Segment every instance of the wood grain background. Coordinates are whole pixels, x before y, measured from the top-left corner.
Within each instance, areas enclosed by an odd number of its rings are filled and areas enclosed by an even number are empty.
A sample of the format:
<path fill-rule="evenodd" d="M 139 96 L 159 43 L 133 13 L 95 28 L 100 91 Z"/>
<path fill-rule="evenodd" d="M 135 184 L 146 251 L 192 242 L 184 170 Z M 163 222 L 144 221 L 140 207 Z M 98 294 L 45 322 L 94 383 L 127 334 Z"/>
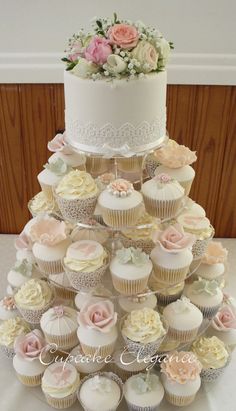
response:
<path fill-rule="evenodd" d="M 206 209 L 207 214 L 216 230 L 216 236 L 223 237 L 236 237 L 236 87 L 231 86 L 206 86 L 170 85 L 168 89 L 168 130 L 171 138 L 188 146 L 192 149 L 197 150 L 198 160 L 195 167 L 197 173 L 190 196 Z M 1 205 L 0 222 L 0 233 L 19 233 L 30 216 L 27 207 L 28 200 L 39 191 L 37 176 L 46 162 L 49 155 L 46 147 L 49 140 L 54 137 L 57 131 L 64 129 L 64 93 L 62 84 L 1 84 L 0 89 L 0 133 L 1 137 L 0 152 L 0 201 Z"/>

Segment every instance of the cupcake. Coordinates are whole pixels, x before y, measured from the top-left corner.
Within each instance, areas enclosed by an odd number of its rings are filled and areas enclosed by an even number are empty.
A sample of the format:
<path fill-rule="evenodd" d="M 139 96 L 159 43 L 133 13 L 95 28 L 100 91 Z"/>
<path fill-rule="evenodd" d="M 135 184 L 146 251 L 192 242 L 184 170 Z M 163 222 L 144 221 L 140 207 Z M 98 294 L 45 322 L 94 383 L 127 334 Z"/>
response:
<path fill-rule="evenodd" d="M 148 154 L 145 161 L 145 168 L 148 175 L 152 178 L 155 176 L 155 171 L 160 164 L 160 163 L 157 159 L 156 153 L 160 150 L 160 148 L 158 149 L 152 153 Z M 169 139 L 166 144 L 169 145 L 179 146 L 178 145 L 178 144 L 175 140 L 171 139 Z"/>
<path fill-rule="evenodd" d="M 185 282 L 181 282 L 173 286 L 168 286 L 164 283 L 160 282 L 156 282 L 155 285 L 156 294 L 157 302 L 158 305 L 165 306 L 179 299 L 180 299 L 181 296 L 183 292 Z"/>
<path fill-rule="evenodd" d="M 157 228 L 157 224 L 155 219 L 151 216 L 145 212 L 144 212 L 137 222 L 137 227 L 133 228 L 127 229 L 122 230 L 122 235 L 121 239 L 124 247 L 131 247 L 138 248 L 142 249 L 145 253 L 150 254 L 155 245 L 152 239 L 152 235 L 153 231 Z"/>
<path fill-rule="evenodd" d="M 178 352 L 174 351 L 167 355 L 166 359 L 161 363 L 162 380 L 164 387 L 165 393 L 165 397 L 168 402 L 176 406 L 185 406 L 191 404 L 194 400 L 197 393 L 200 388 L 201 384 L 201 380 L 200 375 L 202 367 L 196 356 L 192 352 L 182 351 Z"/>
<path fill-rule="evenodd" d="M 32 250 L 39 268 L 45 275 L 56 274 L 62 273 L 64 271 L 61 260 L 62 260 L 71 241 L 67 236 L 67 229 L 66 225 L 64 221 L 60 221 L 52 217 L 44 216 L 36 222 L 31 227 L 30 232 L 30 236 L 33 242 L 34 242 Z"/>
<path fill-rule="evenodd" d="M 104 300 L 93 303 L 88 302 L 88 303 L 84 305 L 78 314 L 78 321 L 79 325 L 77 333 L 83 352 L 87 355 L 99 355 L 103 358 L 113 353 L 118 335 L 116 326 L 117 318 L 117 314 L 114 310 L 114 306 L 112 302 L 108 300 Z"/>
<path fill-rule="evenodd" d="M 70 307 L 61 305 L 59 306 L 55 306 L 47 310 L 42 316 L 40 321 L 40 325 L 43 332 L 45 336 L 47 342 L 51 344 L 55 344 L 59 349 L 64 350 L 71 349 L 78 344 L 77 331 L 77 311 Z"/>
<path fill-rule="evenodd" d="M 58 206 L 62 214 L 63 218 L 74 221 L 81 221 L 84 219 L 92 216 L 94 212 L 99 191 L 96 184 L 91 175 L 85 172 L 86 171 L 73 170 L 64 177 L 62 179 L 58 185 L 55 190 L 55 195 Z"/>
<path fill-rule="evenodd" d="M 17 376 L 21 383 L 27 386 L 37 386 L 41 384 L 42 375 L 47 367 L 47 365 L 43 363 L 42 358 L 43 352 L 46 346 L 46 343 L 40 330 L 36 329 L 25 335 L 21 335 L 16 338 L 14 343 L 14 347 L 15 355 L 13 359 L 13 366 L 16 372 Z"/>
<path fill-rule="evenodd" d="M 152 251 L 150 256 L 154 267 L 154 272 L 150 281 L 150 285 L 154 291 L 156 290 L 160 281 L 172 285 L 183 281 L 188 274 L 190 265 L 193 259 L 191 248 L 195 240 L 194 236 L 185 232 L 179 224 L 172 225 L 163 231 L 158 231 L 153 234 L 153 241 L 158 244 Z"/>
<path fill-rule="evenodd" d="M 12 359 L 15 353 L 14 350 L 14 342 L 16 338 L 17 337 L 22 334 L 27 334 L 30 330 L 30 328 L 28 324 L 20 317 L 14 317 L 16 318 L 11 318 L 2 322 L 0 325 L 0 349 L 6 356 Z"/>
<path fill-rule="evenodd" d="M 134 355 L 138 355 L 140 359 L 141 358 L 154 355 L 158 349 L 167 332 L 166 328 L 163 324 L 159 315 L 157 311 L 146 307 L 140 310 L 136 310 L 132 311 L 124 317 L 121 321 L 121 333 L 127 347 L 128 351 Z"/>
<path fill-rule="evenodd" d="M 181 207 L 182 201 L 184 197 L 184 190 L 180 184 L 175 180 L 172 179 L 169 175 L 165 174 L 159 174 L 159 175 L 150 180 L 145 182 L 142 186 L 141 193 L 142 191 L 145 207 L 147 212 L 151 215 L 158 218 L 163 219 L 169 219 L 175 217 Z"/>
<path fill-rule="evenodd" d="M 229 363 L 230 359 L 229 353 L 225 345 L 221 340 L 214 336 L 209 338 L 207 337 L 202 337 L 193 343 L 191 349 L 200 361 L 202 365 L 201 380 L 207 382 L 214 382 L 223 372 L 225 368 Z"/>
<path fill-rule="evenodd" d="M 90 240 L 95 241 L 103 245 L 104 244 L 106 243 L 109 237 L 109 233 L 107 231 L 105 227 L 100 224 L 94 219 L 88 219 L 85 223 L 86 227 L 77 226 L 74 228 L 71 234 L 71 238 L 73 242 L 84 240 Z"/>
<path fill-rule="evenodd" d="M 202 258 L 206 250 L 207 246 L 211 239 L 214 235 L 214 230 L 210 223 L 209 218 L 199 216 L 194 213 L 188 213 L 177 216 L 177 221 L 184 229 L 187 232 L 195 235 L 196 237 L 195 243 L 193 244 L 192 251 L 194 259 L 198 259 Z"/>
<path fill-rule="evenodd" d="M 157 160 L 161 164 L 155 171 L 155 175 L 158 175 L 162 173 L 168 174 L 169 176 L 178 181 L 180 185 L 184 188 L 186 197 L 189 193 L 195 176 L 195 170 L 189 165 L 197 160 L 196 154 L 187 147 L 183 145 L 167 145 L 156 151 L 155 155 Z"/>
<path fill-rule="evenodd" d="M 7 276 L 7 280 L 13 289 L 13 290 L 17 290 L 19 288 L 26 282 L 31 278 L 35 278 L 39 276 L 39 274 L 36 269 L 34 265 L 25 259 L 18 261 L 16 261 L 14 266 L 12 268 L 8 273 Z"/>
<path fill-rule="evenodd" d="M 2 320 L 2 321 L 17 317 L 19 315 L 15 303 L 13 296 L 8 295 L 10 296 L 5 296 L 0 302 L 0 320 Z"/>
<path fill-rule="evenodd" d="M 61 158 L 57 158 L 52 161 L 51 162 L 44 165 L 44 170 L 39 173 L 37 177 L 39 183 L 42 190 L 48 198 L 52 201 L 53 199 L 53 189 L 59 182 L 71 169 Z"/>
<path fill-rule="evenodd" d="M 48 150 L 54 153 L 48 160 L 49 164 L 55 161 L 59 158 L 64 161 L 67 165 L 68 166 L 74 168 L 74 169 L 85 170 L 85 166 L 86 158 L 84 154 L 75 152 L 68 144 L 66 141 L 66 137 L 65 133 L 61 134 L 57 134 L 52 140 L 48 142 Z"/>
<path fill-rule="evenodd" d="M 188 214 L 193 214 L 200 217 L 206 217 L 206 213 L 203 207 L 188 197 L 186 197 L 185 200 L 184 206 L 180 213 L 181 215 Z"/>
<path fill-rule="evenodd" d="M 236 309 L 235 305 L 223 303 L 225 304 L 221 307 L 211 323 L 211 327 L 210 331 L 212 335 L 214 335 L 224 342 L 224 343 L 232 352 L 236 346 Z"/>
<path fill-rule="evenodd" d="M 86 159 L 86 171 L 92 175 L 94 177 L 96 177 L 102 174 L 108 173 L 112 168 L 113 166 L 113 160 L 108 158 L 106 158 L 99 156 L 100 157 L 87 156 Z"/>
<path fill-rule="evenodd" d="M 228 251 L 224 248 L 220 242 L 215 241 L 211 241 L 207 246 L 206 251 L 203 257 L 202 262 L 195 272 L 195 274 L 207 280 L 215 280 L 219 283 L 221 283 L 225 270 L 225 266 L 227 259 Z"/>
<path fill-rule="evenodd" d="M 22 285 L 20 289 L 16 293 L 14 297 L 17 308 L 23 317 L 26 321 L 32 324 L 38 324 L 44 312 L 48 310 L 49 307 L 53 305 L 54 299 L 55 298 L 54 293 L 53 287 L 49 285 L 46 281 L 39 279 L 31 279 Z"/>
<path fill-rule="evenodd" d="M 62 273 L 53 275 L 49 275 L 49 280 L 50 282 L 53 286 L 55 290 L 56 297 L 67 300 L 74 300 L 76 293 L 72 288 L 66 273 L 64 272 Z"/>
<path fill-rule="evenodd" d="M 147 411 L 157 411 L 158 407 L 162 400 L 164 396 L 164 390 L 162 385 L 158 376 L 154 374 L 144 373 L 139 373 L 139 374 L 132 376 L 125 382 L 124 387 L 124 396 L 127 404 L 130 411 Z"/>
<path fill-rule="evenodd" d="M 180 297 L 182 298 L 166 306 L 163 311 L 163 316 L 169 326 L 168 331 L 168 338 L 173 339 L 180 342 L 187 342 L 193 340 L 197 336 L 198 332 L 203 320 L 203 316 L 200 310 L 185 297 Z"/>
<path fill-rule="evenodd" d="M 109 364 L 110 368 L 114 373 L 120 377 L 123 382 L 124 382 L 133 375 L 135 375 L 143 371 L 145 372 L 148 365 L 147 361 L 139 361 L 131 354 L 125 349 L 118 349 L 113 355 L 112 363 L 111 361 Z"/>
<path fill-rule="evenodd" d="M 95 180 L 95 181 L 100 192 L 101 192 L 106 189 L 109 184 L 113 181 L 115 180 L 115 174 L 111 173 L 105 173 L 103 174 L 98 176 Z"/>
<path fill-rule="evenodd" d="M 44 191 L 41 191 L 37 194 L 36 194 L 28 204 L 29 211 L 30 211 L 33 217 L 35 217 L 39 215 L 47 213 L 50 214 L 54 214 L 58 213 L 58 211 L 54 198 L 48 198 L 45 193 Z"/>
<path fill-rule="evenodd" d="M 80 345 L 77 345 L 77 346 L 73 348 L 68 357 L 69 362 L 73 365 L 75 366 L 81 377 L 93 373 L 100 371 L 106 364 L 104 360 L 105 359 L 96 358 L 96 356 L 93 357 L 89 355 L 87 356 L 84 354 Z"/>
<path fill-rule="evenodd" d="M 24 230 L 17 237 L 14 244 L 17 251 L 16 254 L 16 259 L 19 261 L 26 260 L 30 263 L 33 264 L 36 262 L 34 256 L 32 252 L 32 247 L 33 245 L 29 235 L 29 231 L 28 227 L 32 224 L 37 220 L 36 216 L 35 218 L 33 218 L 28 222 L 24 228 Z"/>
<path fill-rule="evenodd" d="M 118 376 L 110 372 L 105 372 L 101 373 L 92 374 L 82 380 L 81 384 L 78 391 L 78 398 L 84 410 L 89 411 L 95 411 L 99 410 L 106 411 L 116 411 L 122 399 L 123 395 L 123 385 L 121 381 Z"/>
<path fill-rule="evenodd" d="M 212 319 L 218 311 L 222 303 L 223 299 L 223 294 L 217 282 L 215 281 L 210 281 L 200 278 L 200 279 L 185 287 L 184 293 L 190 300 L 193 304 L 199 308 L 202 313 L 204 318 Z"/>
<path fill-rule="evenodd" d="M 59 409 L 63 409 L 71 407 L 76 401 L 77 397 L 77 390 L 79 386 L 80 382 L 80 377 L 76 369 L 72 364 L 55 362 L 55 363 L 49 365 L 45 371 L 42 379 L 42 383 L 41 387 L 47 401 L 47 402 L 51 407 Z"/>
<path fill-rule="evenodd" d="M 68 248 L 64 260 L 64 267 L 70 282 L 73 288 L 77 290 L 89 289 L 97 286 L 101 282 L 102 278 L 105 273 L 108 266 L 109 257 L 107 252 L 102 245 L 95 241 L 89 240 L 82 240 L 71 244 Z"/>
<path fill-rule="evenodd" d="M 110 270 L 112 278 L 112 282 L 115 289 L 120 293 L 125 295 L 129 295 L 141 293 L 147 286 L 149 277 L 152 271 L 152 263 L 148 255 L 141 250 L 131 247 L 129 248 L 124 248 L 120 250 L 117 250 L 116 255 L 111 261 L 110 266 Z"/>
<path fill-rule="evenodd" d="M 106 189 L 100 193 L 98 200 L 98 204 L 101 208 L 102 216 L 104 221 L 108 226 L 117 227 L 117 228 L 122 227 L 135 225 L 137 221 L 140 216 L 142 201 L 142 196 L 139 192 L 134 190 L 133 185 L 129 182 L 125 180 L 121 179 L 117 179 L 108 185 Z"/>
<path fill-rule="evenodd" d="M 157 302 L 157 297 L 147 289 L 146 288 L 141 295 L 133 296 L 120 296 L 118 300 L 119 301 L 119 305 L 123 312 L 125 313 L 129 313 L 134 310 L 139 310 L 144 308 L 145 307 L 152 308 L 150 309 L 155 309 Z"/>

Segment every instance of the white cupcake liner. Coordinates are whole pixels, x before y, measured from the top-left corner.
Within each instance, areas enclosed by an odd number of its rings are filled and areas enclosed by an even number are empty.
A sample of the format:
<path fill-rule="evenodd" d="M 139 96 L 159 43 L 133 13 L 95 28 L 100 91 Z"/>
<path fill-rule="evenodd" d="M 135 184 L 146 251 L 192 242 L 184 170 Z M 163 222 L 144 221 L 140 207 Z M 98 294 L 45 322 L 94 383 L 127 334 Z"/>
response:
<path fill-rule="evenodd" d="M 62 286 L 56 285 L 54 284 L 55 291 L 56 297 L 67 300 L 74 300 L 75 296 L 76 296 L 76 291 L 71 290 L 68 288 Z"/>
<path fill-rule="evenodd" d="M 100 267 L 94 271 L 90 272 L 74 271 L 65 265 L 64 266 L 65 271 L 69 281 L 72 287 L 76 289 L 77 291 L 88 290 L 92 288 L 95 288 L 102 283 L 102 279 L 109 265 L 109 258 L 108 256 L 106 263 L 105 263 Z"/>
<path fill-rule="evenodd" d="M 209 243 L 212 239 L 214 237 L 214 233 L 215 233 L 214 229 L 211 225 L 212 231 L 212 233 L 210 237 L 203 239 L 197 239 L 194 244 L 193 243 L 192 250 L 193 258 L 195 259 L 199 259 L 203 257 L 205 253 L 207 247 Z"/>
<path fill-rule="evenodd" d="M 192 403 L 194 400 L 196 396 L 196 394 L 188 396 L 178 396 L 171 393 L 166 390 L 165 391 L 165 397 L 167 401 L 173 405 L 178 406 L 186 406 Z"/>
<path fill-rule="evenodd" d="M 162 267 L 153 262 L 153 265 L 154 271 L 151 276 L 150 280 L 150 284 L 151 284 L 153 289 L 155 286 L 155 281 L 159 282 L 163 282 L 167 285 L 173 285 L 181 282 L 184 281 L 189 271 L 189 265 L 185 267 L 183 267 L 176 269 L 170 269 Z"/>
<path fill-rule="evenodd" d="M 119 228 L 130 226 L 134 226 L 137 222 L 140 216 L 140 213 L 142 209 L 141 204 L 137 206 L 131 208 L 127 210 L 114 210 L 107 208 L 101 206 L 103 220 L 105 224 L 112 227 Z"/>
<path fill-rule="evenodd" d="M 163 219 L 173 218 L 177 214 L 179 209 L 181 208 L 182 202 L 184 196 L 176 200 L 157 200 L 150 198 L 143 194 L 143 197 L 146 210 L 151 216 Z"/>
<path fill-rule="evenodd" d="M 193 181 L 193 179 L 187 181 L 181 182 L 178 183 L 184 188 L 185 192 L 185 196 L 188 196 L 190 192 Z"/>
<path fill-rule="evenodd" d="M 52 344 L 56 344 L 59 350 L 62 349 L 67 349 L 74 348 L 79 342 L 77 335 L 77 330 L 74 330 L 76 331 L 63 335 L 53 335 L 48 333 L 44 331 L 45 338 L 47 342 Z"/>
<path fill-rule="evenodd" d="M 178 330 L 171 327 L 169 327 L 168 332 L 168 336 L 167 334 L 168 339 L 172 339 L 175 341 L 184 342 L 188 342 L 194 340 L 197 336 L 199 328 L 199 327 L 189 330 Z"/>
<path fill-rule="evenodd" d="M 204 307 L 198 304 L 196 304 L 194 303 L 195 306 L 199 308 L 199 309 L 202 313 L 204 318 L 209 319 L 209 320 L 215 317 L 215 316 L 219 310 L 221 306 L 221 304 L 216 305 L 218 306 L 210 307 Z"/>
<path fill-rule="evenodd" d="M 47 276 L 55 274 L 61 274 L 64 270 L 62 265 L 61 260 L 53 261 L 45 261 L 35 257 L 35 259 L 37 263 L 39 269 L 43 274 Z"/>
<path fill-rule="evenodd" d="M 148 174 L 151 178 L 155 177 L 155 172 L 157 168 L 160 164 L 156 159 L 151 156 L 147 156 L 145 163 L 145 167 Z"/>
<path fill-rule="evenodd" d="M 77 393 L 75 392 L 64 398 L 55 398 L 45 393 L 44 394 L 48 404 L 54 408 L 59 409 L 64 409 L 69 408 L 76 402 L 77 398 Z"/>
<path fill-rule="evenodd" d="M 12 347 L 8 347 L 4 345 L 0 345 L 0 352 L 4 354 L 7 358 L 12 359 L 13 359 L 13 358 L 15 354 L 14 348 Z"/>
<path fill-rule="evenodd" d="M 42 379 L 43 373 L 35 376 L 28 376 L 22 375 L 18 373 L 16 373 L 18 380 L 24 385 L 31 387 L 33 387 L 41 385 L 41 381 Z"/>
<path fill-rule="evenodd" d="M 85 411 L 92 411 L 87 407 L 85 406 L 81 400 L 80 395 L 80 390 L 83 384 L 83 383 L 97 375 L 106 377 L 116 382 L 118 385 L 120 389 L 120 396 L 118 404 L 116 406 L 106 410 L 109 411 L 116 411 L 120 404 L 123 398 L 123 384 L 121 379 L 115 374 L 111 372 L 97 372 L 87 376 L 82 380 L 77 392 L 77 396 L 79 401 L 81 405 Z M 97 411 L 101 411 L 103 410 L 99 410 Z"/>
<path fill-rule="evenodd" d="M 200 374 L 201 380 L 204 382 L 215 382 L 223 373 L 229 364 L 231 360 L 231 356 L 229 355 L 228 359 L 225 365 L 222 367 L 215 369 L 210 369 L 212 368 L 206 369 L 202 369 L 201 373 Z"/>
<path fill-rule="evenodd" d="M 159 403 L 155 406 L 140 406 L 132 404 L 126 400 L 126 401 L 128 408 L 129 411 L 157 411 L 159 408 Z"/>
<path fill-rule="evenodd" d="M 85 355 L 89 355 L 94 356 L 95 354 L 100 356 L 103 358 L 104 358 L 110 355 L 115 351 L 116 343 L 117 340 L 116 339 L 113 343 L 104 345 L 102 346 L 91 346 L 84 343 L 80 340 L 80 344 L 83 352 Z"/>
<path fill-rule="evenodd" d="M 92 216 L 94 212 L 96 205 L 97 200 L 97 196 L 95 196 L 85 199 L 70 199 L 72 200 L 62 198 L 61 196 L 57 195 L 54 193 L 56 200 L 58 206 L 64 219 L 68 220 L 77 221 L 83 221 L 83 220 Z"/>
<path fill-rule="evenodd" d="M 114 287 L 120 294 L 125 295 L 135 295 L 139 293 L 142 293 L 147 287 L 149 276 L 149 275 L 141 279 L 133 280 L 123 279 L 118 277 L 111 272 L 112 282 Z"/>
<path fill-rule="evenodd" d="M 140 248 L 147 254 L 149 255 L 155 246 L 155 245 L 151 239 L 143 240 L 145 239 L 130 239 L 124 236 L 121 237 L 122 244 L 123 242 L 124 247 L 129 248 L 129 247 Z"/>

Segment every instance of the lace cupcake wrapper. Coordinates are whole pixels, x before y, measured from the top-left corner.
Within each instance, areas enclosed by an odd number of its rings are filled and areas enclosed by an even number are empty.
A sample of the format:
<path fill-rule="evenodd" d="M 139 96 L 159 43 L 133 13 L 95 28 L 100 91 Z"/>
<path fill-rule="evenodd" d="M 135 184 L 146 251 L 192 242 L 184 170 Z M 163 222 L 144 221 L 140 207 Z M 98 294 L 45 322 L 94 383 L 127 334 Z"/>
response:
<path fill-rule="evenodd" d="M 155 172 L 157 168 L 160 164 L 154 157 L 153 159 L 153 155 L 149 155 L 146 159 L 145 163 L 145 167 L 148 174 L 151 178 L 155 177 Z"/>
<path fill-rule="evenodd" d="M 14 348 L 12 347 L 8 347 L 4 345 L 0 345 L 0 352 L 4 354 L 7 358 L 12 359 L 13 359 L 13 358 L 15 354 Z"/>
<path fill-rule="evenodd" d="M 147 254 L 150 255 L 151 252 L 155 246 L 155 245 L 151 239 L 144 240 L 142 239 L 136 239 L 138 240 L 126 238 L 127 237 L 123 236 L 121 238 L 122 244 L 123 242 L 124 247 L 129 248 L 129 247 L 140 248 Z"/>
<path fill-rule="evenodd" d="M 127 210 L 114 210 L 103 207 L 101 207 L 102 211 L 102 215 L 104 223 L 107 225 L 118 229 L 121 228 L 129 226 L 134 226 L 137 222 L 140 216 L 140 213 L 142 209 L 141 205 L 138 205 L 138 206 L 131 208 Z"/>
<path fill-rule="evenodd" d="M 151 216 L 162 219 L 167 219 L 172 218 L 176 216 L 180 208 L 181 208 L 183 197 L 180 198 L 176 200 L 167 200 L 165 201 L 161 200 L 157 200 L 150 198 L 143 194 L 143 197 L 146 210 Z"/>
<path fill-rule="evenodd" d="M 18 373 L 16 373 L 18 380 L 24 385 L 31 387 L 35 387 L 41 385 L 41 381 L 42 379 L 43 373 L 39 375 L 33 376 L 28 376 L 22 375 Z"/>
<path fill-rule="evenodd" d="M 76 392 L 75 392 L 70 395 L 66 397 L 62 398 L 55 398 L 45 393 L 44 393 L 48 404 L 54 408 L 59 409 L 64 409 L 69 408 L 75 403 L 77 399 L 77 395 Z"/>
<path fill-rule="evenodd" d="M 144 278 L 136 280 L 129 280 L 121 278 L 118 277 L 111 272 L 113 286 L 120 294 L 125 295 L 135 295 L 144 291 L 147 287 L 149 276 L 145 276 Z"/>
<path fill-rule="evenodd" d="M 212 232 L 211 236 L 205 239 L 197 239 L 193 245 L 192 248 L 192 252 L 194 260 L 202 258 L 204 255 L 207 247 L 209 243 L 212 239 L 214 237 L 214 233 L 215 233 L 213 226 L 212 228 Z"/>
<path fill-rule="evenodd" d="M 54 335 L 44 332 L 45 338 L 47 343 L 51 344 L 55 344 L 58 348 L 60 350 L 72 349 L 73 348 L 77 345 L 78 345 L 79 341 L 77 335 L 77 329 L 76 331 L 63 335 Z"/>
<path fill-rule="evenodd" d="M 155 282 L 163 282 L 168 285 L 176 284 L 181 282 L 184 281 L 188 273 L 189 269 L 189 264 L 187 267 L 183 267 L 178 269 L 170 269 L 162 267 L 158 265 L 153 262 L 154 271 L 150 279 L 150 284 L 153 289 L 155 289 Z"/>
<path fill-rule="evenodd" d="M 74 199 L 70 200 L 62 198 L 62 197 L 57 195 L 54 193 L 56 200 L 58 206 L 64 219 L 71 221 L 75 221 L 77 222 L 82 221 L 92 216 L 94 212 L 96 206 L 97 196 L 95 196 L 85 199 Z"/>
<path fill-rule="evenodd" d="M 231 360 L 231 357 L 230 354 L 226 363 L 223 367 L 215 369 L 210 369 L 212 368 L 206 369 L 202 369 L 201 373 L 200 374 L 201 380 L 204 382 L 215 382 L 223 373 L 229 364 Z"/>
<path fill-rule="evenodd" d="M 194 401 L 196 394 L 189 396 L 178 396 L 171 393 L 167 391 L 165 391 L 165 397 L 167 401 L 173 405 L 178 406 L 186 406 L 190 404 Z"/>
<path fill-rule="evenodd" d="M 106 262 L 103 266 L 94 271 L 89 273 L 80 271 L 80 272 L 75 271 L 71 270 L 65 265 L 64 268 L 67 276 L 72 287 L 78 291 L 88 290 L 92 288 L 95 288 L 102 283 L 102 279 L 109 265 L 109 262 Z"/>

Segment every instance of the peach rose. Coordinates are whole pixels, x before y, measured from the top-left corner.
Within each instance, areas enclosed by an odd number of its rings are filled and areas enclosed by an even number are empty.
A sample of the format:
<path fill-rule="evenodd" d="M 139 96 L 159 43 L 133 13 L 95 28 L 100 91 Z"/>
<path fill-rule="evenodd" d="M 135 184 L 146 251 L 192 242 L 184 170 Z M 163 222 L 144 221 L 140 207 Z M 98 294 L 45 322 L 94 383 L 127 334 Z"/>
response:
<path fill-rule="evenodd" d="M 107 188 L 109 192 L 115 196 L 120 197 L 125 197 L 129 195 L 133 192 L 133 186 L 129 181 L 122 179 L 117 179 L 109 184 Z"/>
<path fill-rule="evenodd" d="M 122 23 L 120 24 L 116 24 L 109 29 L 108 33 L 108 37 L 111 43 L 116 45 L 124 49 L 129 49 L 134 48 L 137 44 L 139 39 L 139 35 L 137 30 L 134 26 L 127 24 Z"/>
<path fill-rule="evenodd" d="M 236 311 L 235 307 L 228 305 L 224 305 L 218 312 L 212 322 L 213 327 L 217 330 L 222 331 L 227 331 L 230 329 L 236 329 Z"/>
<path fill-rule="evenodd" d="M 114 310 L 114 306 L 111 301 L 107 300 L 108 301 L 103 301 L 92 304 L 88 303 L 83 306 L 81 310 L 78 314 L 78 321 L 79 325 L 94 329 L 103 333 L 109 332 L 111 328 L 116 324 L 117 320 L 117 314 Z"/>
<path fill-rule="evenodd" d="M 38 359 L 42 350 L 46 345 L 46 343 L 43 337 L 43 335 L 41 331 L 37 329 L 36 329 L 31 332 L 25 335 L 21 335 L 17 337 L 14 343 L 14 347 L 15 353 L 19 355 L 23 358 L 27 360 L 32 361 L 35 359 Z"/>
<path fill-rule="evenodd" d="M 66 225 L 64 221 L 59 221 L 52 217 L 44 217 L 33 224 L 30 230 L 30 236 L 32 241 L 49 246 L 53 246 L 59 243 L 67 238 L 66 231 Z"/>
<path fill-rule="evenodd" d="M 47 146 L 49 151 L 54 152 L 61 152 L 66 155 L 73 154 L 73 150 L 71 149 L 66 141 L 66 137 L 65 133 L 61 134 L 59 133 L 50 141 L 49 141 Z"/>
<path fill-rule="evenodd" d="M 181 352 L 174 351 L 168 355 L 166 359 L 161 363 L 161 371 L 166 375 L 168 379 L 173 380 L 180 384 L 184 384 L 191 380 L 195 380 L 200 373 L 202 369 L 201 363 L 200 363 L 195 355 L 191 352 L 179 351 Z"/>
<path fill-rule="evenodd" d="M 31 240 L 23 230 L 16 239 L 15 242 L 15 248 L 18 250 L 31 250 L 32 248 L 32 242 Z"/>
<path fill-rule="evenodd" d="M 164 147 L 158 150 L 154 154 L 158 162 L 159 162 L 163 165 L 170 168 L 177 168 L 182 167 L 186 165 L 189 165 L 196 161 L 197 159 L 195 152 L 190 150 L 189 148 L 183 145 L 177 145 L 167 145 Z"/>
<path fill-rule="evenodd" d="M 159 243 L 162 248 L 166 251 L 175 253 L 187 248 L 191 248 L 195 241 L 195 236 L 191 234 L 187 233 L 185 233 L 181 225 L 180 224 L 176 224 L 172 226 L 169 226 L 166 230 L 162 231 L 155 231 L 152 236 L 154 243 Z"/>
<path fill-rule="evenodd" d="M 214 264 L 221 263 L 225 263 L 227 258 L 228 252 L 228 250 L 224 248 L 223 247 L 221 242 L 213 241 L 208 244 L 202 263 L 209 264 L 209 265 Z"/>

